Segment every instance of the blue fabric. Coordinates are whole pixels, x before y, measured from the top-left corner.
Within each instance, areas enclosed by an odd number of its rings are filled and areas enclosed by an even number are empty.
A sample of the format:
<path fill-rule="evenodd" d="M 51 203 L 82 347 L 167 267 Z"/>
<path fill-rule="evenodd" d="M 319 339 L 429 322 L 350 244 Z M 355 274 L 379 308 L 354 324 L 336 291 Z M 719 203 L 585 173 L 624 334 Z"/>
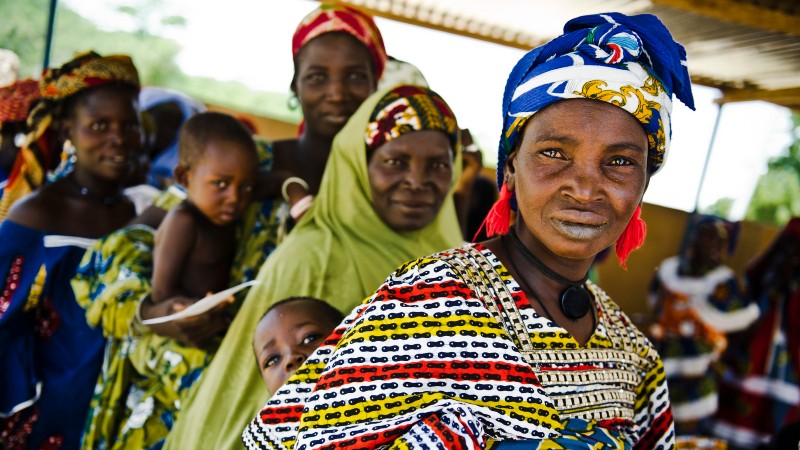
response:
<path fill-rule="evenodd" d="M 38 383 L 42 386 L 41 396 L 35 404 L 39 416 L 29 437 L 29 448 L 37 448 L 50 437 L 60 435 L 64 440 L 64 449 L 78 448 L 89 404 L 101 365 L 104 343 L 103 334 L 87 325 L 83 309 L 76 303 L 70 282 L 85 251 L 83 247 L 69 246 L 45 248 L 44 243 L 45 233 L 16 224 L 7 220 L 0 224 L 0 275 L 5 290 L 15 283 L 17 288 L 5 300 L 0 309 L 7 308 L 0 316 L 0 378 L 0 408 L 4 414 L 20 403 L 33 397 Z M 47 275 L 37 304 L 29 302 L 29 293 L 43 264 Z M 17 279 L 11 272 L 12 263 L 23 257 Z"/>
<path fill-rule="evenodd" d="M 161 104 L 173 102 L 178 105 L 183 115 L 182 122 L 187 120 L 196 113 L 206 111 L 205 104 L 195 100 L 180 92 L 158 87 L 148 86 L 141 89 L 139 97 L 140 109 L 145 111 Z M 158 183 L 158 179 L 172 179 L 174 166 L 178 163 L 178 133 L 170 144 L 158 155 L 151 162 L 150 171 L 148 175 L 148 183 L 157 187 L 161 187 Z"/>
<path fill-rule="evenodd" d="M 651 174 L 659 169 L 666 152 L 669 136 L 669 114 L 671 107 L 670 97 L 674 95 L 690 108 L 694 109 L 690 80 L 686 65 L 686 54 L 683 47 L 675 42 L 667 29 L 655 15 L 626 16 L 619 13 L 607 13 L 578 17 L 565 24 L 564 34 L 524 55 L 510 73 L 503 95 L 503 133 L 500 139 L 498 157 L 498 188 L 503 184 L 503 169 L 507 157 L 516 146 L 525 119 L 548 105 L 567 98 L 593 98 L 618 104 L 620 97 L 604 98 L 574 91 L 568 79 L 558 78 L 565 75 L 590 80 L 600 73 L 609 73 L 608 68 L 620 71 L 615 77 L 641 77 L 641 70 L 655 78 L 663 91 L 665 102 L 649 109 L 648 113 L 637 116 L 652 140 L 649 158 Z M 536 77 L 540 77 L 530 90 L 522 93 L 518 88 Z M 658 97 L 657 87 L 645 85 L 637 87 Z M 554 76 L 555 81 L 537 84 L 548 73 Z"/>

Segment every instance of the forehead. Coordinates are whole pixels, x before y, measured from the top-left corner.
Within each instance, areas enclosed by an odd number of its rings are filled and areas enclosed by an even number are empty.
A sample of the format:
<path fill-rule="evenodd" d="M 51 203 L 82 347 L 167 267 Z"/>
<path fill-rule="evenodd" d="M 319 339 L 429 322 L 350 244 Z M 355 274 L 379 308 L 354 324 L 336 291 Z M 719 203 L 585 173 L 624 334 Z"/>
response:
<path fill-rule="evenodd" d="M 349 64 L 363 64 L 371 66 L 372 63 L 369 51 L 358 39 L 344 32 L 329 32 L 316 37 L 307 43 L 299 52 L 297 56 L 297 63 L 300 68 L 313 65 L 326 65 L 335 62 L 345 62 Z"/>
<path fill-rule="evenodd" d="M 551 104 L 534 114 L 528 121 L 526 125 L 525 135 L 554 134 L 568 134 L 579 131 L 588 130 L 594 133 L 602 132 L 612 133 L 620 138 L 629 139 L 648 139 L 642 124 L 633 115 L 619 107 L 603 101 L 588 99 L 568 99 Z"/>
<path fill-rule="evenodd" d="M 138 95 L 134 90 L 118 86 L 101 86 L 78 94 L 74 100 L 71 108 L 73 113 L 80 114 L 100 114 L 119 109 L 127 111 L 136 111 L 138 106 Z"/>
<path fill-rule="evenodd" d="M 255 172 L 257 169 L 257 157 L 255 149 L 242 142 L 212 138 L 204 143 L 201 143 L 196 162 L 196 166 L 204 165 L 212 168 L 221 169 L 233 166 L 250 168 Z"/>

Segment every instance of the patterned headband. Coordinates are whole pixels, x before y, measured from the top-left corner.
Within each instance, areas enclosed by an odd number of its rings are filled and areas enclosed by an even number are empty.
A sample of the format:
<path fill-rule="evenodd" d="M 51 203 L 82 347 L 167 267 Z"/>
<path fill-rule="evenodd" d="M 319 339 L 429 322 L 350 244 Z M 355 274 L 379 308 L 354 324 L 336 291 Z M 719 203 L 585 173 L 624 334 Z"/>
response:
<path fill-rule="evenodd" d="M 424 87 L 407 85 L 403 85 L 390 90 L 378 103 L 370 118 L 366 131 L 365 138 L 368 152 L 373 150 L 385 143 L 402 135 L 410 132 L 422 130 L 430 130 L 441 131 L 447 135 L 454 150 L 458 139 L 458 128 L 455 116 L 445 101 L 436 92 Z"/>
<path fill-rule="evenodd" d="M 667 155 L 671 135 L 670 120 L 673 93 L 690 108 L 694 109 L 684 47 L 674 41 L 668 30 L 656 16 L 650 15 L 627 16 L 617 13 L 582 16 L 565 24 L 565 34 L 525 55 L 512 70 L 506 85 L 503 102 L 503 134 L 500 142 L 498 160 L 498 185 L 502 186 L 503 166 L 507 157 L 517 144 L 523 126 L 531 116 L 548 105 L 564 99 L 585 98 L 608 102 L 629 112 L 643 125 L 648 137 L 648 171 L 652 175 L 660 169 Z"/>
<path fill-rule="evenodd" d="M 306 16 L 298 26 L 292 39 L 292 50 L 293 58 L 296 58 L 300 50 L 311 40 L 325 33 L 332 32 L 344 32 L 350 34 L 366 46 L 370 53 L 375 71 L 376 79 L 380 79 L 386 65 L 387 55 L 381 34 L 371 17 L 352 7 L 337 3 L 329 4 L 325 3 Z"/>

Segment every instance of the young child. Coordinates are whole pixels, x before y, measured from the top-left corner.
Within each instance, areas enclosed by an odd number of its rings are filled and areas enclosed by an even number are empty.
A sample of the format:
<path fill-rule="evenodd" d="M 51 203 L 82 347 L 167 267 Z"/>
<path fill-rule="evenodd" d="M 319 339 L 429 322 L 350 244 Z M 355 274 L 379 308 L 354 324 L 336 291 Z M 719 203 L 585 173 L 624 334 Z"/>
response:
<path fill-rule="evenodd" d="M 210 293 L 217 292 L 229 287 L 229 275 L 235 252 L 236 223 L 251 203 L 258 162 L 255 144 L 249 132 L 234 118 L 225 114 L 208 112 L 195 115 L 184 124 L 179 137 L 179 162 L 174 171 L 176 181 L 186 189 L 187 198 L 169 212 L 156 232 L 151 299 L 157 304 L 171 300 L 178 308 L 187 306 Z"/>
<path fill-rule="evenodd" d="M 258 366 L 267 387 L 271 394 L 276 392 L 295 371 L 325 340 L 341 322 L 344 318 L 343 314 L 331 305 L 321 300 L 308 297 L 291 297 L 280 301 L 271 306 L 257 324 L 253 339 L 253 346 Z"/>

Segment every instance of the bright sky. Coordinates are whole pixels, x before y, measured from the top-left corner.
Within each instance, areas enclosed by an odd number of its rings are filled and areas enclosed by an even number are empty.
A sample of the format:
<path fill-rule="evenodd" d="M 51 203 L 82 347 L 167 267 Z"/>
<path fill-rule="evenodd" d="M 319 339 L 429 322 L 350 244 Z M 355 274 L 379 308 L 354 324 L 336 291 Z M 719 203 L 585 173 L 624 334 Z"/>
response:
<path fill-rule="evenodd" d="M 291 37 L 299 21 L 317 6 L 318 2 L 307 0 L 227 0 L 223 2 L 199 2 L 191 0 L 165 0 L 164 13 L 184 15 L 188 22 L 185 28 L 166 30 L 163 34 L 184 45 L 178 63 L 186 73 L 238 81 L 259 90 L 287 93 L 292 76 Z M 433 88 L 451 105 L 462 127 L 469 128 L 483 151 L 486 164 L 494 164 L 501 127 L 501 98 L 508 73 L 524 51 L 379 18 L 375 21 L 382 32 L 388 54 L 417 66 Z M 741 219 L 759 176 L 766 171 L 766 159 L 784 153 L 790 142 L 790 122 L 788 110 L 762 101 L 724 105 L 700 199 L 700 207 L 708 206 L 723 197 L 735 198 L 731 219 Z M 660 173 L 653 178 L 644 201 L 691 212 L 693 208 L 718 108 L 712 101 L 720 94 L 714 89 L 694 86 L 697 111 L 693 112 L 678 102 L 673 113 L 673 139 L 667 163 Z M 113 29 L 126 27 L 120 16 L 100 7 L 95 0 L 65 0 L 68 5 L 86 17 Z"/>

